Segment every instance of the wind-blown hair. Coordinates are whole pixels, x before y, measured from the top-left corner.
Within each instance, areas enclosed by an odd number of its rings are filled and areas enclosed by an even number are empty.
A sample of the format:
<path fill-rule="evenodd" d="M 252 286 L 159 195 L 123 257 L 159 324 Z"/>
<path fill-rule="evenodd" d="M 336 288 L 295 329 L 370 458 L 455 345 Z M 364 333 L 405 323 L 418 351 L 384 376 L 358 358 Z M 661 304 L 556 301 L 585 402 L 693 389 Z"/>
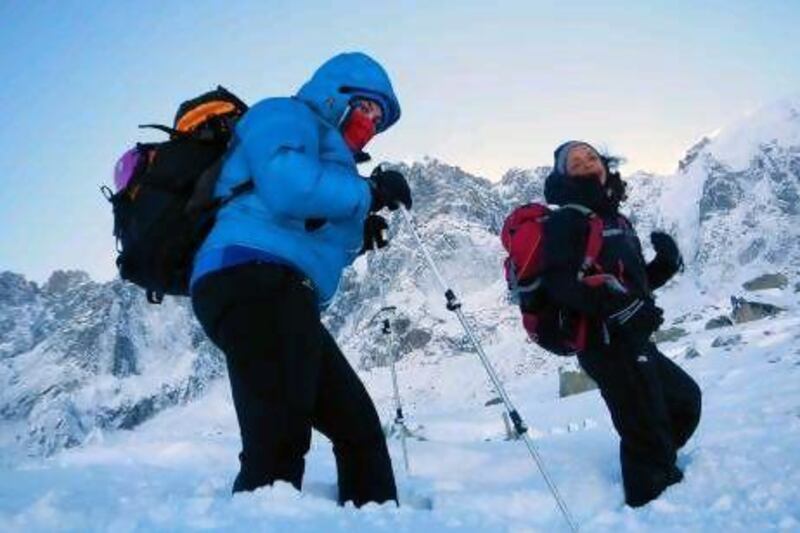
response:
<path fill-rule="evenodd" d="M 619 204 L 623 203 L 627 198 L 627 182 L 622 179 L 619 168 L 625 161 L 624 157 L 611 155 L 604 151 L 601 152 L 597 151 L 606 170 L 607 177 L 606 188 L 612 192 L 612 199 Z"/>

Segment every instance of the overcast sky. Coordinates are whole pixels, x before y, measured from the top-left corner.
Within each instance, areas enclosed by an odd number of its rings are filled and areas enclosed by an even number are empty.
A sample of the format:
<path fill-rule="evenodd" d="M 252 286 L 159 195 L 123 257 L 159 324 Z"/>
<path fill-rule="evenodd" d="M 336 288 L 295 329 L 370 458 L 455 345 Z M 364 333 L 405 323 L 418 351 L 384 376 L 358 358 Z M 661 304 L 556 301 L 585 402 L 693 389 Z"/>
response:
<path fill-rule="evenodd" d="M 340 51 L 363 50 L 381 61 L 392 78 L 404 110 L 400 123 L 369 146 L 376 160 L 417 160 L 428 154 L 495 181 L 509 168 L 549 164 L 554 147 L 570 137 L 591 140 L 629 159 L 624 171 L 672 172 L 684 150 L 700 137 L 765 103 L 800 90 L 800 1 L 765 1 L 491 2 L 365 2 L 79 1 L 0 2 L 0 176 L 0 270 L 14 270 L 40 282 L 55 268 L 82 268 L 102 281 L 114 275 L 110 209 L 98 193 L 98 184 L 110 182 L 114 161 L 133 141 L 146 139 L 135 130 L 138 123 L 170 122 L 178 102 L 221 83 L 251 103 L 268 96 L 293 94 L 321 62 Z"/>

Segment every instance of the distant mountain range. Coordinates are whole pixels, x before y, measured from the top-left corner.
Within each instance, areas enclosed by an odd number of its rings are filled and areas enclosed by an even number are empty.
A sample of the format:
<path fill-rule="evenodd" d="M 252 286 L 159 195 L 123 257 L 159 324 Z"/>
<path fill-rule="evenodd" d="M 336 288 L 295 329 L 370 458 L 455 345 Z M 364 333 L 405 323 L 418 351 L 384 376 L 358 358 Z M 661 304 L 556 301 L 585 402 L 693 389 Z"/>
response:
<path fill-rule="evenodd" d="M 46 454 L 81 443 L 95 430 L 131 429 L 166 407 L 188 401 L 203 393 L 210 382 L 224 375 L 224 361 L 194 321 L 188 301 L 168 298 L 161 306 L 148 305 L 141 290 L 120 281 L 95 283 L 83 272 L 57 271 L 41 287 L 12 272 L 0 272 L 0 418 L 9 438 L 29 453 Z M 766 272 L 781 272 L 796 284 L 800 271 L 800 102 L 783 100 L 709 138 L 704 138 L 687 151 L 675 176 L 660 176 L 638 173 L 628 177 L 630 197 L 623 210 L 630 214 L 647 249 L 647 234 L 657 226 L 676 234 L 688 264 L 685 281 L 722 295 L 748 278 Z M 501 372 L 547 371 L 559 363 L 525 340 L 515 307 L 508 302 L 501 267 L 503 252 L 498 237 L 505 215 L 516 205 L 540 198 L 549 167 L 511 170 L 496 184 L 432 158 L 410 165 L 396 165 L 408 176 L 414 195 L 414 215 L 420 231 L 442 270 L 463 299 L 468 316 L 486 346 L 503 346 L 503 359 L 497 362 Z M 440 360 L 465 354 L 471 350 L 458 325 L 444 308 L 444 298 L 424 264 L 398 214 L 390 217 L 392 245 L 386 250 L 360 258 L 344 275 L 339 294 L 324 318 L 354 365 L 364 370 L 386 364 L 386 342 L 371 319 L 386 304 L 398 307 L 394 322 L 402 356 L 419 365 L 436 365 Z"/>

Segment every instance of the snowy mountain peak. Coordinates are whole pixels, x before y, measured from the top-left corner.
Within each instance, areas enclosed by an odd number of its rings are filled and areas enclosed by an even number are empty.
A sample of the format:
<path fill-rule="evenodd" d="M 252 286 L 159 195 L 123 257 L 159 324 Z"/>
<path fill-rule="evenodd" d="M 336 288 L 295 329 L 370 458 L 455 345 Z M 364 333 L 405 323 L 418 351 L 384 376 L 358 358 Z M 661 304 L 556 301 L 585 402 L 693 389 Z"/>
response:
<path fill-rule="evenodd" d="M 685 172 L 688 167 L 692 164 L 707 146 L 712 142 L 710 138 L 704 136 L 687 151 L 683 158 L 679 161 L 678 168 L 679 172 Z"/>
<path fill-rule="evenodd" d="M 93 283 L 84 272 L 58 271 L 41 287 L 14 273 L 0 273 L 0 419 L 18 425 L 20 441 L 36 453 L 51 453 L 63 447 L 80 445 L 95 429 L 133 428 L 166 407 L 191 400 L 225 372 L 222 357 L 205 338 L 185 300 L 168 299 L 162 306 L 147 305 L 140 289 L 120 281 Z M 793 102 L 777 105 L 696 144 L 688 151 L 676 176 L 664 177 L 640 172 L 627 176 L 629 198 L 622 209 L 633 220 L 646 248 L 650 229 L 661 228 L 676 234 L 688 267 L 683 279 L 697 284 L 725 302 L 741 282 L 761 274 L 781 272 L 795 284 L 800 265 L 800 106 Z M 497 184 L 436 159 L 427 158 L 418 163 L 390 165 L 406 174 L 414 194 L 414 216 L 418 230 L 448 281 L 465 304 L 465 312 L 504 377 L 551 370 L 564 362 L 554 360 L 525 339 L 517 309 L 509 303 L 502 268 L 504 253 L 497 235 L 507 214 L 514 206 L 540 199 L 549 166 L 509 170 Z M 433 400 L 445 394 L 485 401 L 490 389 L 483 378 L 470 375 L 444 377 L 445 365 L 471 353 L 462 331 L 445 308 L 442 295 L 398 213 L 383 213 L 389 218 L 391 245 L 378 253 L 367 253 L 345 272 L 336 300 L 326 312 L 325 322 L 355 366 L 363 370 L 379 368 L 387 362 L 387 347 L 372 318 L 385 305 L 397 306 L 395 329 L 402 362 L 410 368 L 429 368 L 407 389 L 415 398 Z M 736 168 L 724 152 L 737 143 L 749 146 L 747 164 Z"/>
<path fill-rule="evenodd" d="M 87 272 L 76 270 L 55 270 L 42 287 L 43 292 L 49 295 L 59 295 L 92 281 Z"/>
<path fill-rule="evenodd" d="M 687 152 L 687 156 L 682 161 L 682 170 L 701 153 L 711 158 L 733 171 L 745 170 L 755 158 L 759 156 L 766 147 L 800 147 L 800 95 L 765 105 L 717 131 L 715 135 L 704 138 Z"/>
<path fill-rule="evenodd" d="M 26 280 L 24 276 L 11 272 L 0 272 L 0 306 L 9 305 L 20 305 L 31 300 L 38 294 L 39 290 L 37 286 L 34 282 Z"/>
<path fill-rule="evenodd" d="M 800 264 L 800 240 L 797 235 L 800 224 L 800 97 L 772 103 L 722 129 L 715 135 L 705 137 L 687 151 L 675 176 L 667 181 L 660 199 L 661 222 L 679 235 L 681 247 L 704 285 L 719 283 L 720 278 L 739 283 L 767 266 L 773 269 L 791 269 Z"/>
<path fill-rule="evenodd" d="M 545 180 L 552 168 L 548 166 L 540 166 L 530 169 L 514 168 L 505 173 L 499 182 L 495 184 L 494 189 L 500 197 L 508 210 L 521 203 L 537 201 L 543 201 L 544 187 Z"/>

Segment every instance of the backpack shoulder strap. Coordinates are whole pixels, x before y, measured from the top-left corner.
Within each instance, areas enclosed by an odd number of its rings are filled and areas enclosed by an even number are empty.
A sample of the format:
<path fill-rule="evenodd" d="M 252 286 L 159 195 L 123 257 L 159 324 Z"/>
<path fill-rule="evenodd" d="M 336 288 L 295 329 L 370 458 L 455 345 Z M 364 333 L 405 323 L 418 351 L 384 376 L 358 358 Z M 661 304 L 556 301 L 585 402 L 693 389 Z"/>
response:
<path fill-rule="evenodd" d="M 144 124 L 137 126 L 141 129 L 154 129 L 166 133 L 170 136 L 170 140 L 181 139 L 193 139 L 199 141 L 212 143 L 220 141 L 220 135 L 214 131 L 205 129 L 188 131 L 182 131 L 159 124 Z M 232 129 L 231 124 L 236 122 L 226 121 L 222 121 L 218 123 L 225 128 Z M 218 117 L 213 117 L 208 121 L 210 122 Z"/>
<path fill-rule="evenodd" d="M 230 201 L 241 195 L 249 192 L 255 189 L 255 185 L 254 180 L 251 178 L 243 182 L 238 184 L 231 188 L 229 195 L 225 197 L 221 200 L 222 205 L 226 204 Z"/>
<path fill-rule="evenodd" d="M 174 138 L 181 137 L 188 137 L 189 134 L 164 125 L 158 124 L 142 124 L 137 127 L 143 129 L 154 129 L 166 133 Z"/>
<path fill-rule="evenodd" d="M 569 203 L 571 204 L 564 204 L 560 209 L 571 209 L 579 212 L 584 215 L 589 216 L 594 215 L 593 211 L 587 207 L 580 204 L 575 204 Z"/>
<path fill-rule="evenodd" d="M 255 186 L 254 179 L 247 179 L 247 180 L 231 188 L 230 196 L 235 197 L 241 194 L 252 191 Z"/>
<path fill-rule="evenodd" d="M 603 243 L 603 231 L 604 225 L 602 219 L 598 216 L 592 214 L 589 218 L 589 231 L 583 267 L 585 269 L 589 269 L 597 262 Z"/>
<path fill-rule="evenodd" d="M 580 279 L 595 265 L 599 256 L 603 243 L 603 235 L 604 225 L 603 220 L 587 207 L 579 204 L 564 204 L 561 209 L 572 209 L 586 216 L 588 220 L 589 231 L 584 258 L 579 275 Z"/>
<path fill-rule="evenodd" d="M 196 183 L 195 188 L 187 203 L 186 210 L 190 213 L 198 213 L 209 209 L 215 212 L 237 197 L 254 190 L 255 185 L 252 177 L 232 187 L 226 196 L 214 197 L 214 192 L 223 164 L 223 158 L 220 158 L 207 168 L 203 173 Z"/>

